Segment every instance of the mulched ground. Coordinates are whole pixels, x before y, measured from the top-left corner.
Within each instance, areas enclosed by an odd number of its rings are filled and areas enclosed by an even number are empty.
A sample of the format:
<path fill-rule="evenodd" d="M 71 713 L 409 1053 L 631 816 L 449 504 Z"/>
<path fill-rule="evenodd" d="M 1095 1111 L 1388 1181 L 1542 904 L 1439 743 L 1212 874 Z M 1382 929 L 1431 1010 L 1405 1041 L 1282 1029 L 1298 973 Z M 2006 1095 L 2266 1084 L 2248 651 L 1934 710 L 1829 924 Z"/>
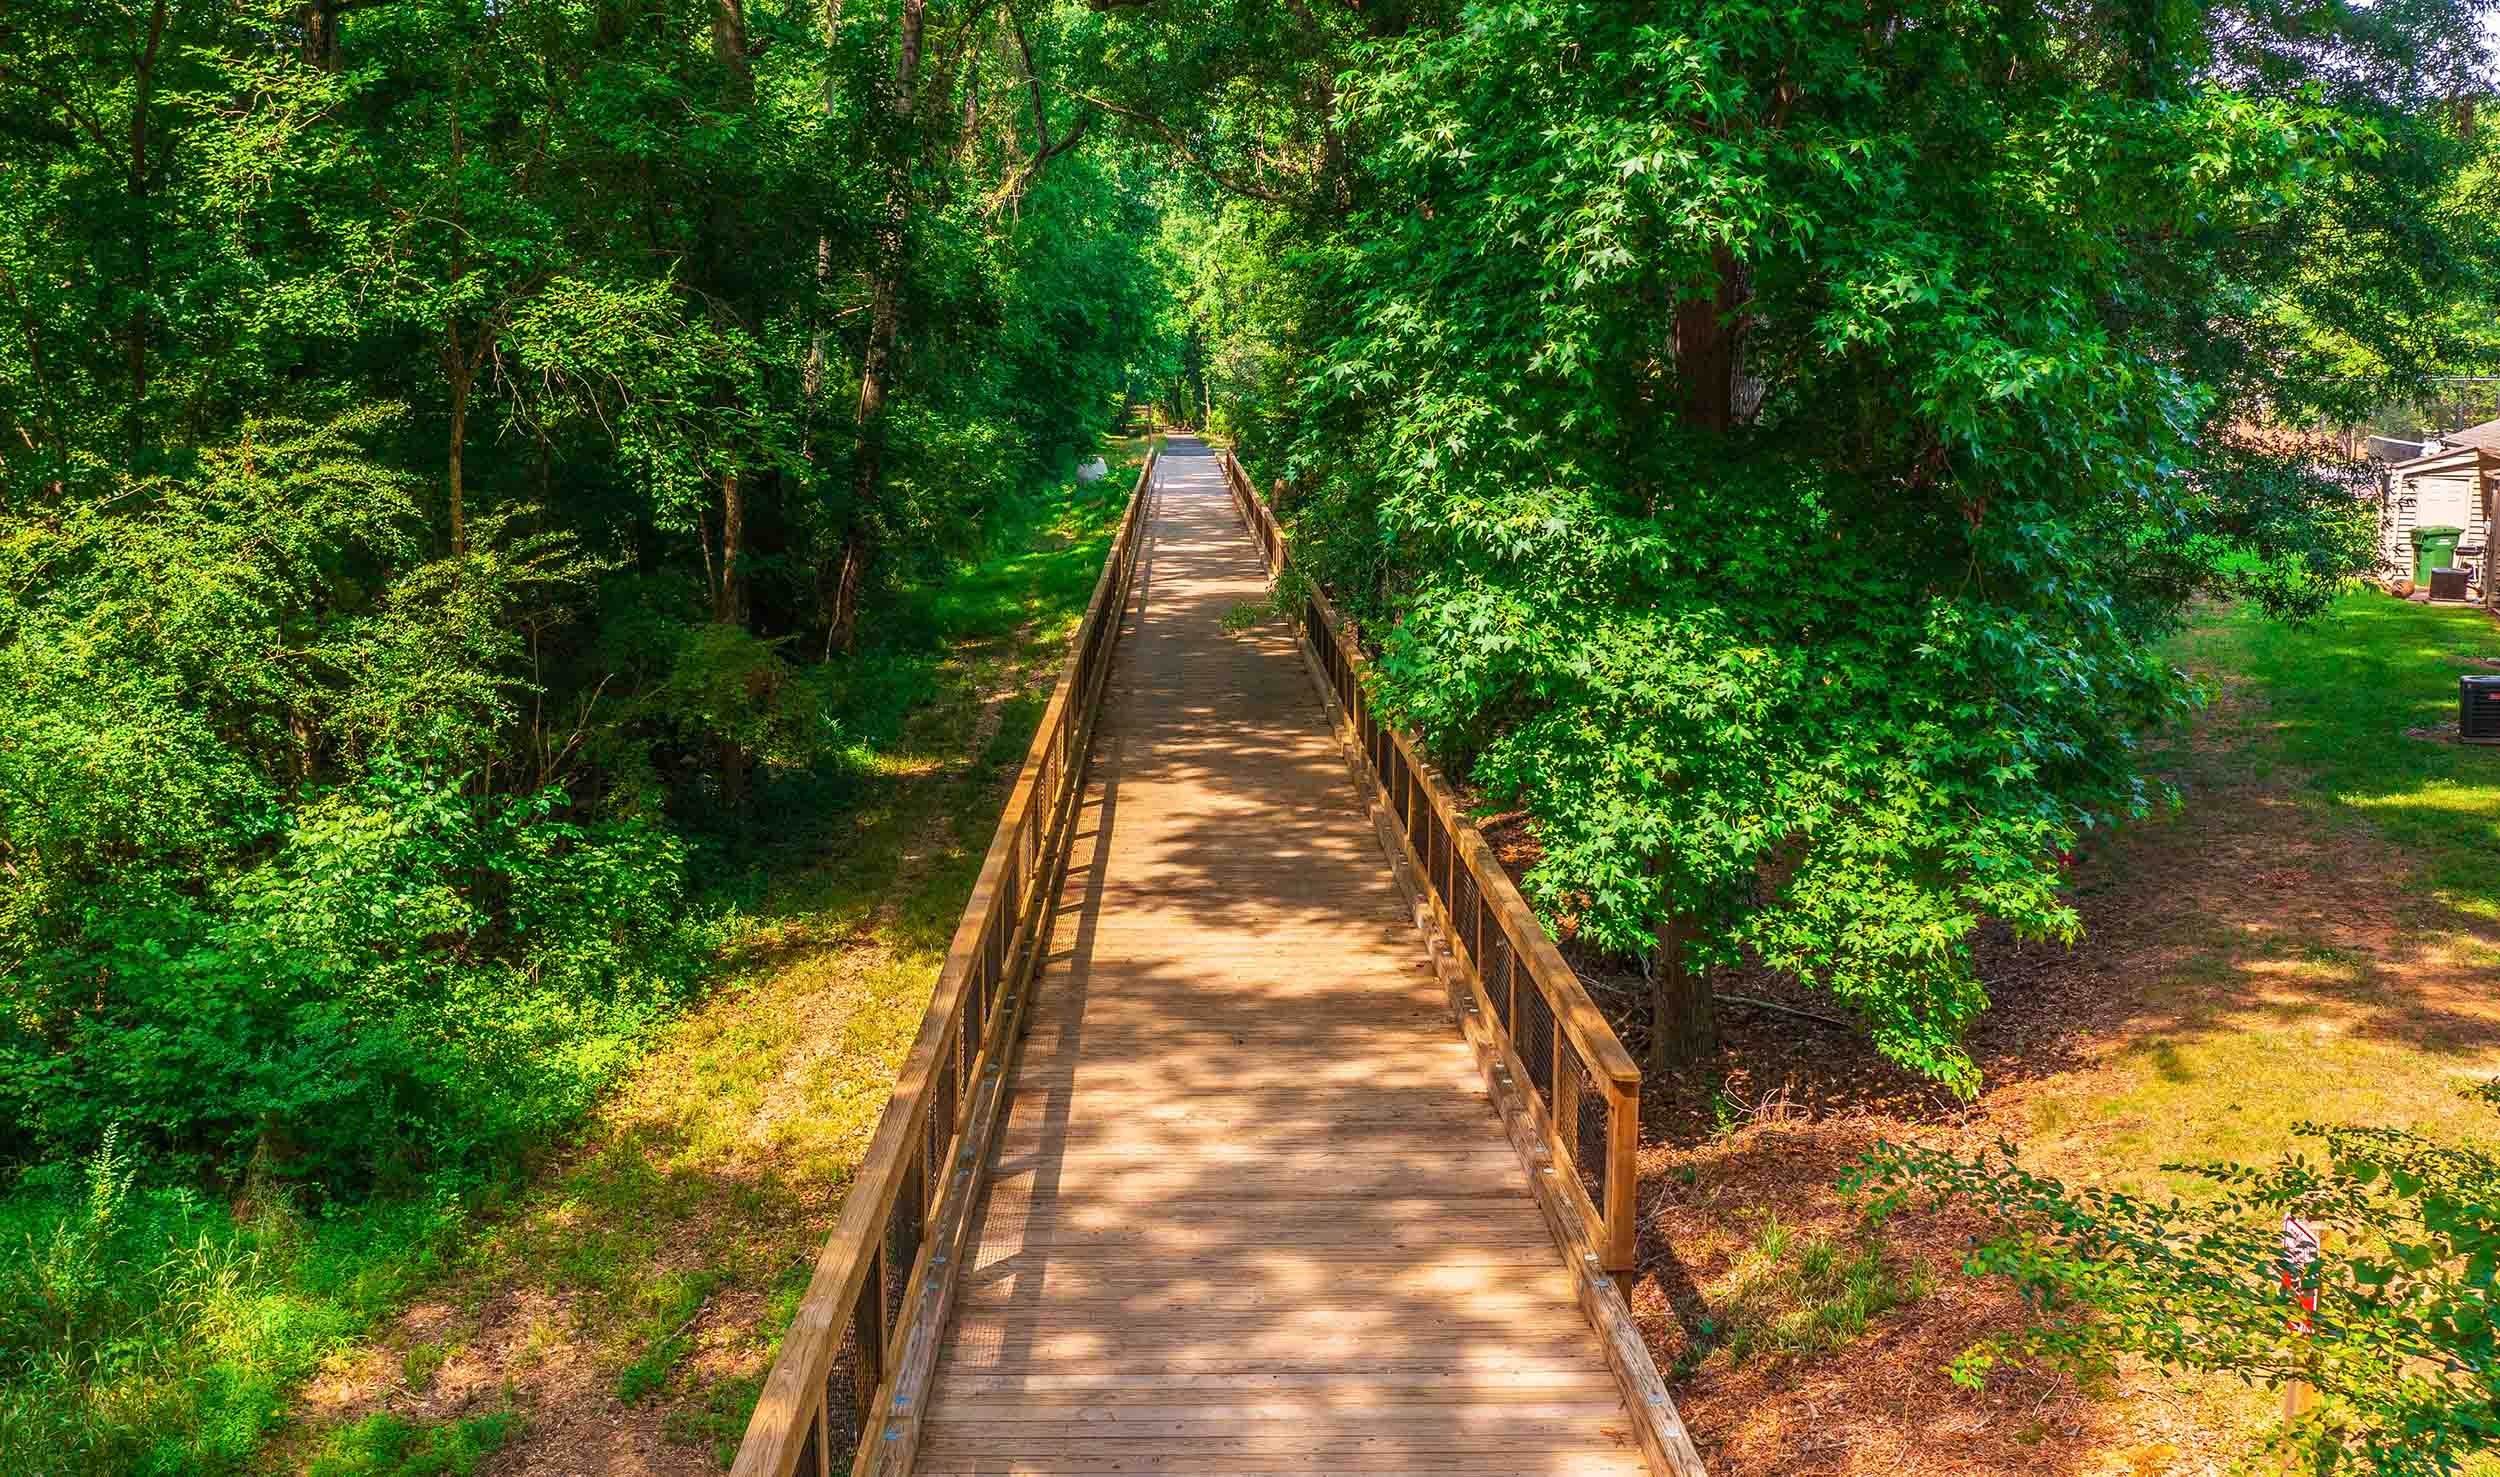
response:
<path fill-rule="evenodd" d="M 1711 1347 L 1726 1325 L 1711 1300 L 1770 1214 L 1793 1232 L 1863 1246 L 1872 1233 L 1834 1188 L 1850 1163 L 1881 1137 L 1971 1150 L 2028 1135 L 2034 1096 L 2088 1094 L 2129 1045 L 2237 1019 L 2262 999 L 2243 963 L 2291 940 L 2317 943 L 2368 963 L 2367 987 L 2308 986 L 2298 1008 L 2370 1030 L 2481 1051 L 2500 1043 L 2492 969 L 2423 968 L 2424 953 L 2490 930 L 2443 915 L 2431 931 L 2403 888 L 2405 860 L 2348 826 L 2339 831 L 2287 794 L 2209 774 L 2187 817 L 2126 832 L 2078 866 L 2074 883 L 2088 932 L 2077 948 L 2023 944 L 1998 931 L 1977 950 L 1993 1002 L 1968 1043 L 1985 1079 L 1980 1098 L 1967 1104 L 1877 1058 L 1858 1033 L 1746 1006 L 1722 1005 L 1716 1057 L 1648 1086 L 1640 1162 L 1644 1241 L 1633 1310 L 1716 1477 L 1975 1477 L 1979 1474 L 2214 1474 L 2232 1469 L 2240 1398 L 2134 1370 L 2091 1392 L 2045 1371 L 1997 1371 L 1979 1393 L 1953 1385 L 1944 1367 L 1982 1337 L 2018 1326 L 2023 1309 L 2002 1284 L 1971 1279 L 1958 1270 L 1979 1223 L 1932 1212 L 1896 1217 L 1878 1233 L 1887 1256 L 1927 1267 L 1933 1288 L 1916 1304 L 1879 1316 L 1864 1336 L 1830 1353 L 1734 1361 Z M 1636 977 L 1591 980 L 1637 1057 L 1646 1047 Z M 1761 973 L 1723 977 L 1718 988 L 1830 1015 L 1830 1002 Z M 1515 870 L 1533 861 L 1533 842 L 1507 817 L 1488 832 Z"/>

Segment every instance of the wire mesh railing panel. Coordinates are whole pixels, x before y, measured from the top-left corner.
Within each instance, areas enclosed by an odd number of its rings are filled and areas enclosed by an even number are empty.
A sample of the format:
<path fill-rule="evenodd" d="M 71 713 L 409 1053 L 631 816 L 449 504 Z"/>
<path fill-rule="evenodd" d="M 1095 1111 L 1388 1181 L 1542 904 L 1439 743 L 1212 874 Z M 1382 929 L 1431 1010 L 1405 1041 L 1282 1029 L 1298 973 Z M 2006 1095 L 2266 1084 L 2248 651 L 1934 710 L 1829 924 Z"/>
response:
<path fill-rule="evenodd" d="M 882 1260 L 885 1283 L 882 1335 L 890 1342 L 903 1311 L 903 1301 L 913 1267 L 918 1256 L 925 1225 L 922 1170 L 919 1157 L 915 1154 L 905 1173 L 905 1180 L 887 1220 L 885 1251 Z"/>
<path fill-rule="evenodd" d="M 1578 1050 L 1565 1041 L 1564 1053 L 1577 1090 L 1573 1094 L 1575 1123 L 1566 1126 L 1570 1134 L 1573 1161 L 1592 1206 L 1604 1207 L 1606 1195 L 1609 1140 L 1610 1103 L 1603 1087 Z"/>
<path fill-rule="evenodd" d="M 964 1021 L 963 1030 L 959 1033 L 966 1055 L 977 1049 L 977 1044 L 985 1039 L 992 998 L 992 992 L 988 980 L 976 978 L 966 992 L 962 1010 Z"/>
<path fill-rule="evenodd" d="M 1512 1032 L 1514 955 L 1507 936 L 1496 928 L 1488 947 L 1489 959 L 1480 972 L 1502 1033 L 1507 1038 Z"/>
<path fill-rule="evenodd" d="M 872 1419 L 877 1393 L 884 1380 L 883 1342 L 864 1330 L 876 1330 L 880 1321 L 881 1278 L 863 1283 L 844 1330 L 843 1341 L 827 1377 L 825 1393 L 828 1422 L 835 1435 L 832 1451 L 842 1453 L 845 1461 L 866 1434 Z"/>
<path fill-rule="evenodd" d="M 1455 874 L 1461 869 L 1456 854 L 1454 835 L 1436 809 L 1431 827 L 1435 854 L 1434 879 L 1436 889 L 1445 909 L 1454 914 Z"/>
<path fill-rule="evenodd" d="M 1451 892 L 1448 875 L 1448 834 L 1437 813 L 1427 812 L 1426 833 L 1426 880 L 1447 919 L 1451 913 Z"/>
<path fill-rule="evenodd" d="M 1553 1100 L 1553 1064 L 1555 1033 L 1554 1016 L 1542 990 L 1531 983 L 1515 992 L 1513 1036 L 1515 1050 L 1540 1102 L 1550 1113 Z"/>
<path fill-rule="evenodd" d="M 946 1183 L 947 1151 L 954 1138 L 957 1115 L 956 1075 L 950 1071 L 938 1075 L 937 1095 L 926 1125 L 922 1175 L 927 1198 L 933 1202 Z"/>

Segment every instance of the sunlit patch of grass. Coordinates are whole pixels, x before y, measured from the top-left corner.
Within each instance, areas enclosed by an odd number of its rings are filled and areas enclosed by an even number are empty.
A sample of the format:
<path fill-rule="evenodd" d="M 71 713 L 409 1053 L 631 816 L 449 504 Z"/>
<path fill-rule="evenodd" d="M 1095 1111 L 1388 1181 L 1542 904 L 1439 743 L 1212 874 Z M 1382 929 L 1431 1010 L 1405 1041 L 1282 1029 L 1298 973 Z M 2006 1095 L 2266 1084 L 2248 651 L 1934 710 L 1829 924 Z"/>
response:
<path fill-rule="evenodd" d="M 2486 1139 L 2492 1134 L 2488 1111 L 2462 1099 L 2461 1088 L 2490 1072 L 2469 1059 L 2444 1060 L 2413 1043 L 2353 1028 L 2346 1014 L 2288 1008 L 2280 1015 L 2251 1019 L 2238 1026 L 2130 1044 L 2100 1070 L 2051 1083 L 2030 1104 L 2032 1127 L 2026 1158 L 2039 1168 L 2071 1179 L 2139 1192 L 2205 1198 L 2220 1193 L 2208 1180 L 2160 1169 L 2163 1164 L 2232 1160 L 2268 1164 L 2299 1147 L 2290 1130 L 2304 1120 L 2409 1125 L 2435 1137 Z"/>
<path fill-rule="evenodd" d="M 2500 912 L 2500 752 L 2407 738 L 2405 729 L 2451 727 L 2465 658 L 2500 651 L 2500 628 L 2475 611 L 2427 608 L 2369 594 L 2349 596 L 2309 628 L 2285 627 L 2242 609 L 2214 610 L 2172 648 L 2180 662 L 2224 695 L 2195 744 L 2163 756 L 2190 779 L 2187 809 L 2144 825 L 2121 844 L 2138 849 L 2189 844 L 2184 829 L 2238 824 L 2210 807 L 2208 794 L 2273 774 L 2298 802 L 2299 837 L 2346 843 L 2396 909 L 2396 940 L 2369 950 L 2306 931 L 2299 909 L 2255 898 L 2247 909 L 2180 909 L 2160 925 L 2164 970 L 2142 984 L 2143 1003 L 2160 1023 L 2089 1070 L 2050 1080 L 2029 1097 L 2029 1158 L 2060 1176 L 2144 1192 L 2212 1196 L 2210 1183 L 2159 1165 L 2230 1159 L 2267 1164 L 2299 1147 L 2291 1129 L 2304 1120 L 2402 1125 L 2435 1137 L 2489 1140 L 2489 1113 L 2461 1099 L 2458 1089 L 2500 1067 L 2487 1043 L 2497 1022 L 2473 990 L 2443 996 L 2458 974 L 2500 965 L 2500 951 L 2465 929 Z M 2259 826 L 2250 845 L 2277 845 L 2275 830 Z M 2245 787 L 2213 805 L 2244 804 Z"/>
<path fill-rule="evenodd" d="M 309 1477 L 468 1477 L 517 1433 L 521 1424 L 518 1415 L 499 1411 L 438 1424 L 412 1422 L 384 1411 L 367 1417 L 330 1434 L 309 1466 Z"/>
<path fill-rule="evenodd" d="M 2454 731 L 2460 674 L 2480 670 L 2472 662 L 2500 651 L 2500 626 L 2476 610 L 2422 606 L 2367 592 L 2340 599 L 2320 620 L 2306 627 L 2285 626 L 2247 608 L 2220 609 L 2175 643 L 2173 653 L 2190 671 L 2244 699 L 2226 706 L 2245 728 L 2207 737 L 2225 739 L 2231 777 L 2263 779 L 2277 765 L 2297 773 L 2301 790 L 2334 821 L 2366 817 L 2373 830 L 2408 859 L 2414 882 L 2438 901 L 2482 920 L 2500 917 L 2500 771 L 2500 749 L 2410 739 L 2406 730 Z"/>
<path fill-rule="evenodd" d="M 1932 1273 L 1919 1261 L 1889 1257 L 1872 1239 L 1853 1244 L 1820 1234 L 1798 1234 L 1773 1213 L 1766 1214 L 1747 1246 L 1725 1274 L 1712 1298 L 1712 1317 L 1694 1354 L 1706 1359 L 1711 1349 L 1724 1350 L 1733 1365 L 1757 1358 L 1784 1358 L 1828 1352 L 1860 1338 L 1883 1313 L 1918 1302 L 1932 1290 Z"/>

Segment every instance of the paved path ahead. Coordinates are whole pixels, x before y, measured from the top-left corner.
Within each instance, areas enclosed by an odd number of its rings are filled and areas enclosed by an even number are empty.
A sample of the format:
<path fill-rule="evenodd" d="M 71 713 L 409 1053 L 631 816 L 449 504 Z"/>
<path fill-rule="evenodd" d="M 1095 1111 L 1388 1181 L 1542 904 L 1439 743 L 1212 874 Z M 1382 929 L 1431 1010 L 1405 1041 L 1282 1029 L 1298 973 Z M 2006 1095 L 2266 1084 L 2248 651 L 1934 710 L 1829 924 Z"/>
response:
<path fill-rule="evenodd" d="M 1384 1472 L 1515 1474 L 1643 1472 L 1620 1396 L 1430 968 L 1293 643 L 1278 622 L 1227 635 L 1224 615 L 1265 593 L 1261 564 L 1207 448 L 1179 439 L 1160 460 L 1139 574 L 1096 738 L 1092 773 L 990 1192 L 942 1358 L 917 1468 L 921 1473 Z"/>

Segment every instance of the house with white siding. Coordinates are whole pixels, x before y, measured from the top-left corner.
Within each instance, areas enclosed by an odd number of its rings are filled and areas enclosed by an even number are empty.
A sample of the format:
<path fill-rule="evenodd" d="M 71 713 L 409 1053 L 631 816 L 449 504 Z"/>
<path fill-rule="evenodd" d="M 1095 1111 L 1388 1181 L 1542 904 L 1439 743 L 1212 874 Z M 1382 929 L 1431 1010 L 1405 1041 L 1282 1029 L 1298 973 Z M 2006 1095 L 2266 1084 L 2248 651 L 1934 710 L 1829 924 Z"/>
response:
<path fill-rule="evenodd" d="M 2413 530 L 2428 527 L 2453 527 L 2465 530 L 2456 552 L 2455 565 L 2472 571 L 2472 598 L 2492 603 L 2491 538 L 2495 486 L 2500 486 L 2500 419 L 2425 441 L 2419 455 L 2390 464 L 2385 471 L 2379 514 L 2382 572 L 2395 581 L 2411 580 L 2414 569 Z"/>

